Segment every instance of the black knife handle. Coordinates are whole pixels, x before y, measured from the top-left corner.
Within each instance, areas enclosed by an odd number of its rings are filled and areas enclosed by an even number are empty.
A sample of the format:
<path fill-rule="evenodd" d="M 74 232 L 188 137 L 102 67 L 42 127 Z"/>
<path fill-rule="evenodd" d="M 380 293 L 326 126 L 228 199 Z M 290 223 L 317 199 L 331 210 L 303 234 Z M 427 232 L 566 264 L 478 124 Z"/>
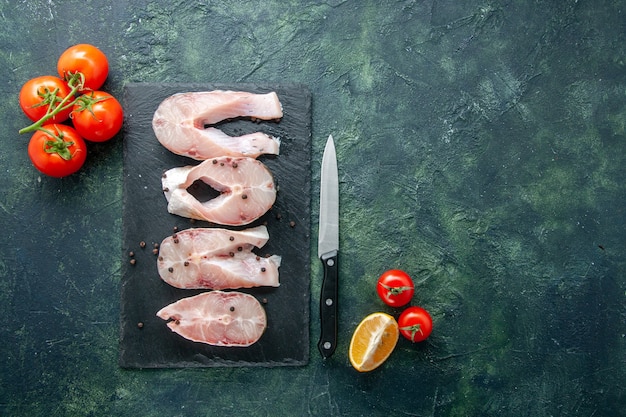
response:
<path fill-rule="evenodd" d="M 321 354 L 325 358 L 330 357 L 334 352 L 337 344 L 338 320 L 338 251 L 335 250 L 324 254 L 320 257 L 323 264 L 323 280 L 321 289 L 320 302 L 321 335 L 318 344 L 318 348 Z"/>

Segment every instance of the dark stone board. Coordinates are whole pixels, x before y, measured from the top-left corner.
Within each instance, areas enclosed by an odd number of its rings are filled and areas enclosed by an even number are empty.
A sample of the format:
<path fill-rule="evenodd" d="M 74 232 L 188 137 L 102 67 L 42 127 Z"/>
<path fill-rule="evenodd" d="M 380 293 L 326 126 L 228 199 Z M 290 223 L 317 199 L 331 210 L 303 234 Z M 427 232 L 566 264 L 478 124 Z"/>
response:
<path fill-rule="evenodd" d="M 121 294 L 121 332 L 119 365 L 126 368 L 162 368 L 236 366 L 298 366 L 308 364 L 309 352 L 311 154 L 311 95 L 307 88 L 301 85 L 213 84 L 189 84 L 133 83 L 125 86 L 124 100 L 126 113 L 124 155 L 123 224 L 123 250 Z M 254 250 L 258 255 L 275 254 L 282 256 L 279 288 L 239 289 L 253 295 L 262 302 L 267 314 L 268 326 L 260 341 L 248 347 L 218 347 L 189 341 L 174 333 L 154 314 L 161 308 L 182 298 L 199 294 L 201 290 L 183 290 L 171 287 L 158 276 L 154 246 L 175 231 L 193 227 L 225 227 L 200 221 L 194 221 L 168 213 L 166 200 L 161 189 L 162 172 L 177 166 L 194 165 L 200 162 L 173 154 L 157 141 L 151 126 L 153 114 L 162 100 L 175 93 L 218 89 L 257 92 L 276 91 L 283 106 L 284 114 L 282 121 L 255 122 L 239 119 L 220 123 L 220 128 L 232 136 L 260 130 L 281 139 L 280 156 L 259 156 L 273 174 L 278 191 L 276 203 L 262 218 L 240 229 L 266 223 L 270 237 L 269 242 L 262 248 Z"/>

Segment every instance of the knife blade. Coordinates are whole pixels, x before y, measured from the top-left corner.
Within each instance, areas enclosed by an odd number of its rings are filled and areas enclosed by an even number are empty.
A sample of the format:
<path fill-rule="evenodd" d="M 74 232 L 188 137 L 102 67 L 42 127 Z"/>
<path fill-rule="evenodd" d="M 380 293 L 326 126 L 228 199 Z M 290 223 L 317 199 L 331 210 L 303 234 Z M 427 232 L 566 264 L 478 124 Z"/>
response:
<path fill-rule="evenodd" d="M 318 347 L 322 357 L 327 358 L 333 355 L 337 344 L 338 324 L 338 265 L 339 243 L 339 194 L 337 161 L 333 137 L 330 135 L 327 141 L 322 159 L 321 170 L 320 199 L 318 246 L 318 255 L 323 265 L 323 278 L 320 297 L 320 327 L 321 332 Z"/>

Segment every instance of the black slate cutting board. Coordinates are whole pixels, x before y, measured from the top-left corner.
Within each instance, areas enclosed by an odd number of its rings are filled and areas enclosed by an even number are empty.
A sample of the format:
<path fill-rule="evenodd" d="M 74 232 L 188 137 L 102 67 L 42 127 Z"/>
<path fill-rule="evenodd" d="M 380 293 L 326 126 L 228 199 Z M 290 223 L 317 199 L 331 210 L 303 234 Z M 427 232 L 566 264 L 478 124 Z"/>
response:
<path fill-rule="evenodd" d="M 306 365 L 309 356 L 310 240 L 311 122 L 311 94 L 305 87 L 299 85 L 203 84 L 186 84 L 136 83 L 125 86 L 123 225 L 123 252 L 122 257 L 120 366 L 127 368 L 161 368 L 239 366 L 291 366 Z M 195 295 L 203 291 L 177 289 L 163 282 L 158 275 L 153 247 L 175 231 L 193 227 L 222 227 L 169 214 L 161 186 L 161 174 L 172 167 L 198 164 L 198 161 L 176 155 L 164 148 L 156 139 L 151 124 L 154 112 L 163 99 L 175 93 L 221 89 L 263 93 L 275 90 L 283 106 L 284 116 L 280 122 L 256 122 L 240 119 L 224 122 L 218 127 L 232 136 L 258 131 L 281 138 L 280 155 L 258 157 L 273 173 L 278 190 L 276 204 L 262 218 L 240 229 L 266 223 L 270 237 L 269 241 L 263 248 L 254 250 L 258 255 L 275 254 L 282 256 L 279 287 L 238 290 L 254 295 L 264 305 L 269 326 L 259 341 L 248 347 L 220 347 L 189 341 L 174 333 L 154 314 L 161 308 L 182 298 Z"/>

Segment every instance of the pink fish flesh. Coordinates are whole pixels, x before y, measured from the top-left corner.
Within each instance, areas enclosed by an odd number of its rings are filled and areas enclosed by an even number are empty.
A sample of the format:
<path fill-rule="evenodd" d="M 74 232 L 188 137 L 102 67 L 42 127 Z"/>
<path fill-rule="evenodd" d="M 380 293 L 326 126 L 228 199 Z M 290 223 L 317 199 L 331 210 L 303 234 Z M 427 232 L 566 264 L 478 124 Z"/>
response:
<path fill-rule="evenodd" d="M 278 154 L 280 142 L 278 138 L 259 132 L 252 133 L 237 137 L 231 137 L 215 127 L 206 127 L 230 118 L 245 117 L 263 120 L 277 120 L 283 117 L 282 106 L 276 93 L 256 94 L 245 92 L 215 90 L 217 91 L 180 93 L 166 98 L 159 106 L 154 114 L 152 123 L 154 132 L 160 143 L 171 152 L 198 160 L 204 160 L 219 156 L 246 156 L 254 158 L 262 154 Z"/>
<path fill-rule="evenodd" d="M 248 224 L 259 218 L 271 208 L 276 198 L 276 191 L 272 174 L 264 164 L 252 158 L 242 157 L 220 157 L 204 161 L 196 166 L 177 167 L 166 171 L 162 178 L 163 191 L 168 202 L 168 211 L 179 216 L 225 225 L 235 226 Z M 188 192 L 188 188 L 197 180 L 201 180 L 221 194 L 217 197 L 201 202 Z"/>
<path fill-rule="evenodd" d="M 256 298 L 251 295 L 239 292 L 210 291 L 195 296 L 184 298 L 165 307 L 158 311 L 156 315 L 165 320 L 171 320 L 166 324 L 171 330 L 183 337 L 190 340 L 217 346 L 235 346 L 244 347 L 249 346 L 259 340 L 266 328 L 267 322 L 265 310 Z"/>
<path fill-rule="evenodd" d="M 263 286 L 279 287 L 279 268 L 281 261 L 281 256 L 259 257 L 251 251 L 253 247 L 261 248 L 269 240 L 269 233 L 264 225 L 241 231 L 236 231 L 214 228 L 198 228 L 186 229 L 164 239 L 160 245 L 157 265 L 159 274 L 164 281 L 175 287 L 183 289 L 225 289 L 248 288 Z"/>

